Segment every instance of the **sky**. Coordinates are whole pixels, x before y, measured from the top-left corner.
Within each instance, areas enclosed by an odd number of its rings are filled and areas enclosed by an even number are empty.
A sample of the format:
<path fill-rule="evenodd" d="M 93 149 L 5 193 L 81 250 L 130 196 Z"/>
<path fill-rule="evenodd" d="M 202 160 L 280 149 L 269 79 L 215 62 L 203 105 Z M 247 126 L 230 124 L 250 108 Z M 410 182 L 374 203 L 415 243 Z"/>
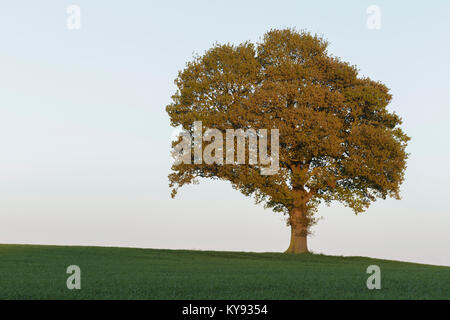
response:
<path fill-rule="evenodd" d="M 148 1 L 62 0 L 28 1 L 17 0 L 0 3 L 0 243 L 118 246 L 152 248 L 271 252 L 281 252 L 288 248 L 290 232 L 282 215 L 263 208 L 233 189 L 228 182 L 206 181 L 182 188 L 175 199 L 171 199 L 167 176 L 170 172 L 170 138 L 173 132 L 165 107 L 176 90 L 173 80 L 195 53 L 201 54 L 215 43 L 257 42 L 269 29 L 292 27 L 321 35 L 330 42 L 329 52 L 359 67 L 360 75 L 384 82 L 391 90 L 394 98 L 388 108 L 403 117 L 405 132 L 412 138 L 407 150 L 410 154 L 405 180 L 401 188 L 402 200 L 378 200 L 365 213 L 357 215 L 339 203 L 319 207 L 320 220 L 309 240 L 310 251 L 332 255 L 363 256 L 450 266 L 450 209 L 447 201 L 450 155 L 448 125 L 450 114 L 450 40 L 450 1 L 424 1 Z M 71 4 L 80 8 L 80 29 L 69 29 L 67 9 Z M 373 27 L 373 11 L 366 12 L 372 4 L 379 9 L 378 29 Z"/>

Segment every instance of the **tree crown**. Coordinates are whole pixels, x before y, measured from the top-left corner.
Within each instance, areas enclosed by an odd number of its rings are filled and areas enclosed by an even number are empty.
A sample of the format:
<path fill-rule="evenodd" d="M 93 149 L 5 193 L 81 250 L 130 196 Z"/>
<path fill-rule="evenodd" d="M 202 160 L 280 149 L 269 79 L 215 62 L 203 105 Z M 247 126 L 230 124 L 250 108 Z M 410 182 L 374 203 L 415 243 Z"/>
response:
<path fill-rule="evenodd" d="M 289 213 L 294 207 L 305 206 L 309 215 L 308 225 L 315 221 L 312 214 L 321 202 L 329 203 L 334 200 L 340 201 L 358 213 L 363 211 L 377 198 L 393 197 L 399 199 L 399 187 L 404 178 L 407 156 L 405 149 L 409 138 L 400 128 L 401 118 L 386 109 L 392 98 L 386 85 L 368 78 L 359 77 L 357 68 L 327 53 L 327 41 L 307 32 L 286 29 L 268 31 L 260 43 L 254 44 L 247 42 L 237 45 L 216 45 L 187 64 L 175 80 L 178 90 L 172 97 L 172 103 L 166 107 L 172 126 L 180 126 L 192 133 L 194 121 L 202 121 L 205 127 L 220 129 L 274 128 L 279 130 L 279 149 L 280 169 L 276 175 L 262 176 L 257 165 L 213 165 L 199 164 L 193 165 L 179 164 L 172 167 L 173 172 L 169 177 L 174 196 L 178 187 L 194 182 L 198 177 L 229 180 L 234 188 L 277 212 Z"/>

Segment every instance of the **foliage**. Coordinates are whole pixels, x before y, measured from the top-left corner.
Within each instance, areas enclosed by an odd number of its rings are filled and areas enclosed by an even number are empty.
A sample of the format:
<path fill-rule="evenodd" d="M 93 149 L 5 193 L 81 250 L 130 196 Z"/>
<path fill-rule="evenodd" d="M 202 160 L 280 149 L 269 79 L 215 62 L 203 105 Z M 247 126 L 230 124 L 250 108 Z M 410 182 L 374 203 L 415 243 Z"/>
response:
<path fill-rule="evenodd" d="M 202 121 L 205 127 L 223 130 L 233 128 L 280 129 L 280 170 L 276 175 L 264 176 L 260 174 L 258 165 L 235 165 L 180 164 L 172 166 L 173 172 L 169 176 L 174 197 L 179 187 L 195 182 L 197 178 L 210 178 L 230 181 L 234 188 L 277 212 L 291 213 L 293 208 L 303 208 L 305 223 L 308 227 L 315 222 L 314 213 L 320 202 L 340 201 L 358 213 L 363 211 L 378 198 L 392 197 L 399 199 L 399 187 L 403 180 L 407 157 L 405 150 L 409 139 L 400 128 L 401 118 L 387 109 L 392 97 L 385 84 L 363 77 L 359 77 L 357 68 L 329 54 L 326 40 L 307 32 L 287 29 L 267 31 L 260 43 L 254 44 L 247 42 L 237 45 L 216 45 L 201 56 L 197 55 L 179 74 L 175 82 L 178 89 L 166 109 L 170 117 L 171 125 L 180 126 L 191 133 L 193 121 Z"/>

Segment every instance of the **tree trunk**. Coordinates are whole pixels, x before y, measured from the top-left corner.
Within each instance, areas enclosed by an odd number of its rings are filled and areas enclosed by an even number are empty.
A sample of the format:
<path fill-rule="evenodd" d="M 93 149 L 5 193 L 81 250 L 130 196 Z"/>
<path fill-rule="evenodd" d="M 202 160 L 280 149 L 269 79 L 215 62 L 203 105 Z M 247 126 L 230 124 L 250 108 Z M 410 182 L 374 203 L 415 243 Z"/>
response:
<path fill-rule="evenodd" d="M 304 212 L 299 208 L 294 208 L 291 212 L 289 220 L 291 227 L 291 236 L 289 248 L 284 253 L 304 253 L 308 252 L 307 241 L 307 227 L 305 224 L 305 219 Z"/>

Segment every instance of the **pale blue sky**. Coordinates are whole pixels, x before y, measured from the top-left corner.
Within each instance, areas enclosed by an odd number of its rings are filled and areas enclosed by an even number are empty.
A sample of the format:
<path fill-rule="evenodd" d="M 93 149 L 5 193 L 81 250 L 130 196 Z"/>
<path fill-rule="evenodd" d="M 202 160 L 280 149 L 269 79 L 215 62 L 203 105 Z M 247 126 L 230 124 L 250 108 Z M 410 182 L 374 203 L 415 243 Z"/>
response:
<path fill-rule="evenodd" d="M 400 200 L 379 201 L 358 218 L 348 209 L 338 204 L 320 209 L 323 220 L 314 228 L 315 234 L 310 240 L 310 249 L 316 252 L 339 255 L 359 255 L 436 264 L 450 265 L 450 219 L 447 190 L 450 158 L 447 121 L 450 117 L 450 17 L 450 2 L 446 1 L 191 1 L 55 1 L 12 1 L 0 3 L 0 243 L 70 244 L 251 251 L 283 251 L 288 247 L 289 231 L 281 216 L 255 205 L 224 182 L 208 182 L 182 189 L 175 200 L 170 199 L 167 176 L 169 172 L 169 139 L 172 131 L 165 110 L 175 89 L 173 80 L 194 52 L 202 53 L 214 43 L 256 41 L 270 28 L 295 27 L 323 35 L 330 43 L 329 52 L 358 66 L 362 74 L 381 81 L 391 88 L 394 98 L 389 108 L 404 118 L 404 129 L 412 138 L 408 150 L 411 154 Z M 69 31 L 66 26 L 66 9 L 71 3 L 81 7 L 81 30 Z M 373 4 L 381 8 L 381 30 L 368 30 L 366 8 Z"/>

